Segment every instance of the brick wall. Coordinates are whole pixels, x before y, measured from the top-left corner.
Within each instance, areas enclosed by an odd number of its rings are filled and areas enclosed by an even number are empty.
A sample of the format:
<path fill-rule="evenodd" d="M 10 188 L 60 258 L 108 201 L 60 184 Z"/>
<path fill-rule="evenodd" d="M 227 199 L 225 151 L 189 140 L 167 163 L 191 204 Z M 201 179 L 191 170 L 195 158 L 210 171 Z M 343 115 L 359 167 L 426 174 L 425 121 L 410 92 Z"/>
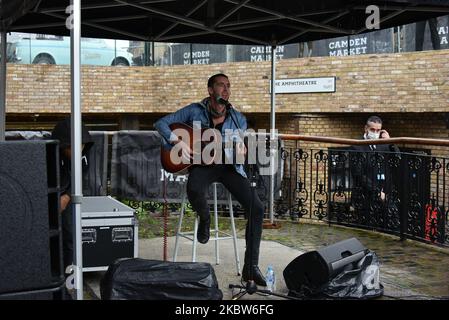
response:
<path fill-rule="evenodd" d="M 284 115 L 278 116 L 278 128 L 281 133 L 294 133 L 304 135 L 359 139 L 363 136 L 365 122 L 371 113 L 342 113 L 340 114 L 303 114 L 294 116 Z M 389 132 L 391 137 L 416 137 L 425 138 L 448 139 L 449 134 L 443 113 L 408 113 L 404 114 L 398 113 L 386 113 L 380 115 L 383 121 L 383 128 Z M 449 155 L 449 151 L 447 147 L 410 145 L 399 145 L 399 147 L 406 147 L 418 149 L 430 149 L 433 155 Z M 335 144 L 312 142 L 300 142 L 299 146 L 304 149 L 317 148 L 326 148 L 332 146 L 338 146 Z M 291 142 L 290 146 L 295 145 Z"/>
<path fill-rule="evenodd" d="M 277 65 L 277 78 L 328 76 L 337 76 L 337 91 L 333 93 L 305 94 L 277 94 L 276 99 L 276 124 L 280 132 L 351 138 L 360 137 L 366 117 L 371 114 L 379 114 L 384 118 L 385 126 L 394 138 L 399 136 L 449 138 L 443 113 L 449 111 L 449 50 L 439 50 L 399 54 L 369 55 L 342 57 L 320 57 L 282 60 Z M 270 96 L 268 88 L 270 73 L 270 62 L 248 63 L 240 63 L 162 67 L 118 67 L 82 66 L 82 92 L 83 112 L 92 122 L 104 118 L 114 119 L 120 130 L 124 117 L 136 115 L 139 121 L 136 128 L 151 130 L 154 121 L 164 114 L 172 112 L 193 101 L 198 101 L 206 95 L 206 81 L 211 74 L 223 72 L 230 76 L 233 91 L 231 101 L 247 115 L 250 127 L 270 129 Z M 49 127 L 52 116 L 70 113 L 70 67 L 62 65 L 30 65 L 8 64 L 7 95 L 7 118 L 27 119 L 32 115 L 39 114 L 41 119 L 47 117 Z M 301 143 L 305 147 L 328 146 L 309 143 Z M 294 146 L 294 142 L 288 142 L 287 146 Z M 432 148 L 444 152 L 444 148 Z"/>
<path fill-rule="evenodd" d="M 439 50 L 410 53 L 352 56 L 344 57 L 321 57 L 288 59 L 278 62 L 276 74 L 278 79 L 305 77 L 336 76 L 336 93 L 302 94 L 278 94 L 276 98 L 277 113 L 378 112 L 444 112 L 448 110 L 449 94 L 449 50 Z M 82 94 L 83 112 L 98 113 L 135 113 L 172 112 L 191 102 L 200 100 L 207 94 L 206 83 L 209 76 L 215 73 L 224 72 L 230 76 L 233 91 L 231 101 L 244 112 L 263 113 L 270 113 L 270 96 L 269 92 L 270 62 L 241 62 L 237 63 L 164 67 L 118 67 L 82 66 Z M 70 111 L 70 66 L 8 64 L 7 79 L 7 113 L 66 113 Z"/>

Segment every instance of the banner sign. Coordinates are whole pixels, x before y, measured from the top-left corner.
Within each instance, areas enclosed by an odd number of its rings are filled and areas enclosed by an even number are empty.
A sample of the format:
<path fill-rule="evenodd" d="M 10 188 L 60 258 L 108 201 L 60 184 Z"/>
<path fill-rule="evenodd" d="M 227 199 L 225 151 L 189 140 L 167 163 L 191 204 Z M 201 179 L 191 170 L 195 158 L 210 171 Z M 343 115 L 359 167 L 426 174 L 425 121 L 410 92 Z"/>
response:
<path fill-rule="evenodd" d="M 173 65 L 205 64 L 217 63 L 221 63 L 226 62 L 226 45 L 195 44 L 174 44 L 172 47 L 173 52 L 172 53 Z"/>
<path fill-rule="evenodd" d="M 380 30 L 362 34 L 314 41 L 309 44 L 311 52 L 311 56 L 342 56 L 367 54 L 376 53 L 394 53 L 394 48 L 393 41 L 394 31 L 393 27 L 388 29 Z"/>
<path fill-rule="evenodd" d="M 231 48 L 233 51 L 234 57 L 234 61 L 238 62 L 241 61 L 259 62 L 260 61 L 271 61 L 271 46 L 258 46 L 240 45 L 236 45 Z M 290 44 L 286 45 L 276 46 L 276 60 L 279 60 L 299 57 L 299 44 Z"/>
<path fill-rule="evenodd" d="M 449 49 L 449 16 L 440 16 L 442 17 L 433 18 L 415 23 L 406 25 L 403 27 L 404 39 L 402 46 L 403 51 L 409 52 L 416 51 L 430 50 Z"/>
<path fill-rule="evenodd" d="M 161 139 L 158 131 L 137 131 L 127 130 L 114 133 L 112 141 L 111 178 L 111 195 L 121 198 L 138 201 L 150 201 L 174 203 L 180 203 L 188 178 L 186 175 L 176 175 L 166 172 L 162 167 L 160 159 L 160 143 Z M 257 191 L 262 202 L 267 203 L 269 199 L 269 183 L 270 177 L 261 175 L 257 184 Z M 278 166 L 280 167 L 275 175 L 275 198 L 278 198 L 279 190 L 281 185 L 282 169 L 283 162 L 281 159 L 281 154 L 278 150 Z M 228 192 L 220 183 L 217 188 L 217 196 L 219 204 L 227 204 Z M 208 197 L 211 201 L 213 198 L 213 188 L 210 185 Z M 259 169 L 264 165 L 259 164 Z M 283 144 L 279 143 L 279 149 Z"/>

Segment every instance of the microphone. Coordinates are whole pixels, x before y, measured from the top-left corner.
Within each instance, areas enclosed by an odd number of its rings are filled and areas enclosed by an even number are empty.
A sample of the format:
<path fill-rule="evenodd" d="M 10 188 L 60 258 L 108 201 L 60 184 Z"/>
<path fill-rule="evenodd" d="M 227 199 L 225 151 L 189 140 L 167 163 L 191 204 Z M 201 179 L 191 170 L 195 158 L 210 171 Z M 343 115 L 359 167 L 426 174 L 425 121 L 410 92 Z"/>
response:
<path fill-rule="evenodd" d="M 225 105 L 226 109 L 229 110 L 232 106 L 229 102 L 222 97 L 221 96 L 217 96 L 216 99 L 217 103 Z"/>
<path fill-rule="evenodd" d="M 225 105 L 226 110 L 229 111 L 229 113 L 231 116 L 232 120 L 237 128 L 239 129 L 241 128 L 238 124 L 234 118 L 233 113 L 235 112 L 231 112 L 230 113 L 231 108 L 233 108 L 231 104 L 228 100 L 226 100 L 222 97 L 221 96 L 217 96 L 216 99 L 217 103 Z"/>

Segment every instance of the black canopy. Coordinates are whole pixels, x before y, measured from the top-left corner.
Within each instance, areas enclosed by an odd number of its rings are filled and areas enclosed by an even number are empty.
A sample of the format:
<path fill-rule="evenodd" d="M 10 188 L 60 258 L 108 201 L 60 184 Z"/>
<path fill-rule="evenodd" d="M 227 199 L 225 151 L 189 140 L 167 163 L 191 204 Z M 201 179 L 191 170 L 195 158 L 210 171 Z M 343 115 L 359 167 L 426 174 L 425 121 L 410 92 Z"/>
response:
<path fill-rule="evenodd" d="M 89 37 L 167 42 L 239 44 L 256 44 L 279 45 L 354 34 L 370 31 L 366 27 L 366 20 L 372 14 L 365 9 L 372 4 L 380 8 L 380 28 L 387 28 L 427 19 L 436 16 L 449 14 L 449 0 L 391 0 L 387 1 L 373 0 L 305 0 L 301 1 L 283 0 L 90 0 L 82 2 L 82 37 Z M 0 4 L 0 29 L 9 31 L 62 35 L 71 34 L 65 24 L 71 20 L 66 10 L 70 0 L 2 0 Z"/>

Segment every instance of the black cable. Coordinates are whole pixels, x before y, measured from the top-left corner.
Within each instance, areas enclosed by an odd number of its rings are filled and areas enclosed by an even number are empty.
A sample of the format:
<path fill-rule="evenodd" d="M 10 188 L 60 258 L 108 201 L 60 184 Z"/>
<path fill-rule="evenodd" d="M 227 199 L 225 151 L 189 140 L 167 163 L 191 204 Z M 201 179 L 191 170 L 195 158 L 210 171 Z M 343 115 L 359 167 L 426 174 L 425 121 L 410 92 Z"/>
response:
<path fill-rule="evenodd" d="M 233 115 L 232 109 L 234 109 L 230 106 L 228 107 L 227 105 L 226 107 L 227 111 L 228 111 L 233 122 L 239 131 L 240 129 L 241 131 L 241 128 L 237 122 L 236 121 Z"/>

